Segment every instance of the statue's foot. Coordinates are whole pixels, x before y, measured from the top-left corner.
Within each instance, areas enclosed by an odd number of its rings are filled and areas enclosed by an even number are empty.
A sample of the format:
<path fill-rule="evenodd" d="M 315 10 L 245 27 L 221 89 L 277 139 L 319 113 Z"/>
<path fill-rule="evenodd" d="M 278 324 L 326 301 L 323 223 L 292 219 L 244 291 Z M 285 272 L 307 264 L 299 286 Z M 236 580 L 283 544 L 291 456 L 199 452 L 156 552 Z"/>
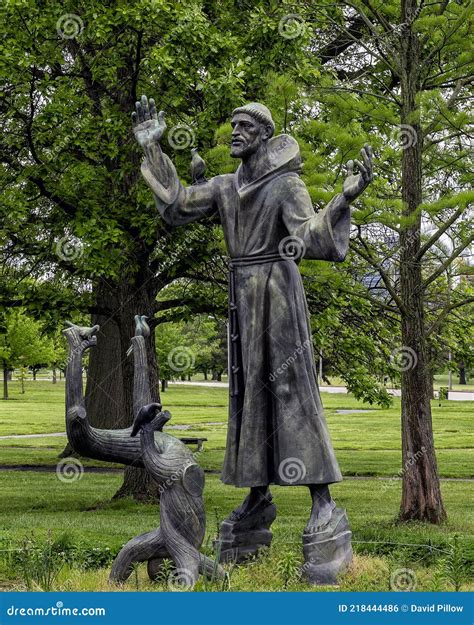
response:
<path fill-rule="evenodd" d="M 326 527 L 330 521 L 333 513 L 336 507 L 334 500 L 330 499 L 329 501 L 321 500 L 313 502 L 310 518 L 304 532 L 306 534 L 316 533 L 316 532 L 320 531 Z"/>
<path fill-rule="evenodd" d="M 248 496 L 244 499 L 243 503 L 230 514 L 227 519 L 229 521 L 234 522 L 242 520 L 262 510 L 272 502 L 272 497 L 270 491 L 263 492 L 255 489 L 252 489 Z"/>

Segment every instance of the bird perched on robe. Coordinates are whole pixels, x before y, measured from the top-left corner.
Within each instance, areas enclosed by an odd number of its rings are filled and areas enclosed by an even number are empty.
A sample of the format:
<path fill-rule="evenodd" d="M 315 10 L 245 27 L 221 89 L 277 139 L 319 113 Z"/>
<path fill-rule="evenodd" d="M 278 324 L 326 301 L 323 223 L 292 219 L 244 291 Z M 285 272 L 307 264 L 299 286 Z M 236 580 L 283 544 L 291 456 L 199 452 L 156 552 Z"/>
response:
<path fill-rule="evenodd" d="M 161 411 L 162 405 L 158 403 L 152 403 L 142 407 L 138 413 L 134 421 L 132 430 L 131 437 L 135 437 L 145 425 L 150 424 Z M 165 423 L 169 420 L 170 416 L 169 412 L 162 413 L 157 421 L 154 425 L 153 429 L 156 431 L 161 431 Z"/>
<path fill-rule="evenodd" d="M 204 160 L 200 156 L 197 151 L 197 148 L 192 148 L 191 151 L 192 154 L 191 167 L 192 185 L 202 184 L 208 181 L 204 175 L 206 168 L 206 164 Z"/>
<path fill-rule="evenodd" d="M 143 315 L 135 315 L 134 320 L 135 318 L 135 336 L 142 336 L 146 339 L 150 334 L 150 327 L 146 322 L 147 316 Z M 131 354 L 133 350 L 133 344 L 127 351 L 127 357 Z"/>

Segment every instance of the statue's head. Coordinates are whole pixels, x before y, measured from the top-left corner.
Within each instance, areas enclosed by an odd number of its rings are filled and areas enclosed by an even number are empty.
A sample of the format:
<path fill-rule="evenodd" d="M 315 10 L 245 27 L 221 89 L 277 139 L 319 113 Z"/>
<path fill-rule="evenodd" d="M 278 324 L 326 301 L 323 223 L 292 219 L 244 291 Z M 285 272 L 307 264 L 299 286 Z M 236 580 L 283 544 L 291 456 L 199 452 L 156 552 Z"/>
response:
<path fill-rule="evenodd" d="M 262 104 L 258 103 L 251 103 L 237 108 L 233 111 L 231 123 L 232 127 L 231 152 L 231 156 L 237 158 L 243 158 L 247 157 L 258 150 L 262 144 L 268 141 L 274 133 L 275 127 L 271 114 L 268 108 Z"/>

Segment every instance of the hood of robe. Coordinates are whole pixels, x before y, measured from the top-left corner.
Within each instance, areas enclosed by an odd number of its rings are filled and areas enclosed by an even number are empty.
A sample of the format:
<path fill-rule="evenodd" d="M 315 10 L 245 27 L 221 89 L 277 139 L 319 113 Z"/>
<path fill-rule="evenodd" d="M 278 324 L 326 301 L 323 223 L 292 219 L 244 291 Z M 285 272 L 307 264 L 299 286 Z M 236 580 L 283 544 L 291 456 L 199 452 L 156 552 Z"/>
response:
<path fill-rule="evenodd" d="M 272 138 L 268 142 L 268 150 L 269 166 L 268 170 L 257 179 L 247 184 L 242 184 L 241 179 L 241 175 L 242 165 L 239 166 L 235 174 L 235 180 L 238 193 L 241 198 L 248 193 L 254 192 L 273 178 L 284 173 L 300 173 L 301 169 L 301 157 L 298 143 L 294 138 L 286 134 L 282 134 Z"/>

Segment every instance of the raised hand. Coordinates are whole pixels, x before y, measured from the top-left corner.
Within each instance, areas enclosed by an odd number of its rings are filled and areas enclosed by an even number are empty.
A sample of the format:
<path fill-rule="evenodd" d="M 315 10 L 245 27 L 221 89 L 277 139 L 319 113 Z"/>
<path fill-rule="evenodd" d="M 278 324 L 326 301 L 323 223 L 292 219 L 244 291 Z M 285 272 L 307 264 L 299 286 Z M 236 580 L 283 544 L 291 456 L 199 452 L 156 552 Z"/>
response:
<path fill-rule="evenodd" d="M 153 99 L 148 100 L 146 96 L 142 94 L 141 101 L 136 101 L 136 112 L 132 112 L 132 124 L 135 137 L 138 143 L 144 148 L 160 140 L 166 128 L 166 124 L 164 118 L 164 112 L 161 111 L 157 114 L 155 102 Z"/>
<path fill-rule="evenodd" d="M 365 189 L 373 179 L 372 148 L 367 144 L 361 149 L 360 153 L 362 157 L 363 163 L 358 160 L 349 160 L 346 166 L 347 170 L 347 175 L 343 185 L 343 194 L 348 201 L 351 201 L 357 198 Z M 354 165 L 356 165 L 359 173 L 354 174 Z"/>

